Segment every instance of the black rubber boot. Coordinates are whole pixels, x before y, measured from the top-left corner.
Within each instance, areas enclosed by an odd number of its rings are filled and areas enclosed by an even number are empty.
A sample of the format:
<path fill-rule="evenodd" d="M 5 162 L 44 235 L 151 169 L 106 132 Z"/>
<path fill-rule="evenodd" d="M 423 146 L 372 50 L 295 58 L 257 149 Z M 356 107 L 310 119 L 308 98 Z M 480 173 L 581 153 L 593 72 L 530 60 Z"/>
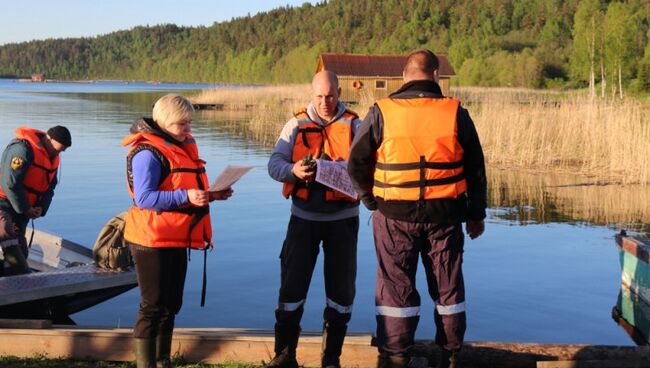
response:
<path fill-rule="evenodd" d="M 154 339 L 150 338 L 134 338 L 134 348 L 136 359 L 136 364 L 137 368 L 156 368 L 156 362 L 155 358 L 156 352 L 156 344 Z"/>
<path fill-rule="evenodd" d="M 325 322 L 323 328 L 323 338 L 322 345 L 321 366 L 323 368 L 340 368 L 340 357 L 347 329 L 347 324 L 342 323 Z"/>
<path fill-rule="evenodd" d="M 156 368 L 173 368 L 171 361 L 171 356 L 172 334 L 166 334 L 164 335 L 158 335 L 156 339 Z"/>
<path fill-rule="evenodd" d="M 457 351 L 452 351 L 441 349 L 441 353 L 439 361 L 437 368 L 459 368 L 460 366 L 458 362 Z"/>
<path fill-rule="evenodd" d="M 384 352 L 381 352 L 378 357 L 377 368 L 405 368 L 408 366 L 410 359 L 408 356 L 396 355 L 391 355 Z"/>
<path fill-rule="evenodd" d="M 292 326 L 280 325 L 276 323 L 275 328 L 275 357 L 265 366 L 268 368 L 298 368 L 298 364 L 296 358 L 296 352 L 300 331 L 300 326 Z"/>

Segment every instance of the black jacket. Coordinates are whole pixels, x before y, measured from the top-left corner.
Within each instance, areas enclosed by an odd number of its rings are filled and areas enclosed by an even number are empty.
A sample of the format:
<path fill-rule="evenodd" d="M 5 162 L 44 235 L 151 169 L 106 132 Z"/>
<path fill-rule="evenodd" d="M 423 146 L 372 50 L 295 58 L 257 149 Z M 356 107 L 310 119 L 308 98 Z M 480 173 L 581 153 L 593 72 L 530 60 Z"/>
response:
<path fill-rule="evenodd" d="M 354 139 L 351 149 L 348 167 L 349 174 L 365 206 L 372 211 L 376 209 L 389 218 L 406 221 L 448 224 L 462 222 L 469 220 L 481 220 L 485 218 L 485 210 L 487 206 L 487 184 L 483 153 L 474 124 L 467 111 L 463 107 L 458 108 L 457 116 L 458 140 L 464 151 L 463 162 L 465 176 L 467 184 L 467 193 L 457 198 L 434 199 L 421 201 L 403 201 L 395 200 L 387 201 L 373 196 L 374 173 L 376 161 L 376 152 L 383 139 L 383 115 L 376 103 L 370 109 Z M 432 98 L 443 98 L 442 93 L 437 83 L 428 79 L 408 82 L 388 97 L 395 99 L 403 99 L 427 97 Z"/>

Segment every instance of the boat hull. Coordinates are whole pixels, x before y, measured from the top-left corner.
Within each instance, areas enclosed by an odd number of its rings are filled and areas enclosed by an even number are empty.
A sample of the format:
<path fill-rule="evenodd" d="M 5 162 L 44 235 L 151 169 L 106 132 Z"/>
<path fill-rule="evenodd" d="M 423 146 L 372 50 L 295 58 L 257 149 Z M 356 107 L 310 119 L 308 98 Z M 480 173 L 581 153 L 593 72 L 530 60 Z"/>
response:
<path fill-rule="evenodd" d="M 94 306 L 138 286 L 135 270 L 117 271 L 98 268 L 93 261 L 91 250 L 80 245 L 41 231 L 36 231 L 28 260 L 30 266 L 35 272 L 23 275 L 0 277 L 0 318 L 41 319 L 48 319 L 58 324 L 74 324 L 70 315 Z"/>

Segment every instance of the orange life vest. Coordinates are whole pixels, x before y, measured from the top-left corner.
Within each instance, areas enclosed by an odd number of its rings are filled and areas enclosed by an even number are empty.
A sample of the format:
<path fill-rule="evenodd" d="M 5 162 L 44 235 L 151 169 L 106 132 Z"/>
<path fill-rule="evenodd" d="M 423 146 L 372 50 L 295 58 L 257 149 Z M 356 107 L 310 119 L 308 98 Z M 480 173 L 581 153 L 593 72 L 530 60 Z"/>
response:
<path fill-rule="evenodd" d="M 328 124 L 324 127 L 310 119 L 306 109 L 300 109 L 293 114 L 298 121 L 298 129 L 292 152 L 292 162 L 300 161 L 310 154 L 315 159 L 321 158 L 322 155 L 326 155 L 332 160 L 348 160 L 350 148 L 353 139 L 352 128 L 353 121 L 359 117 L 356 113 L 347 109 L 337 120 Z M 308 185 L 302 181 L 283 183 L 282 195 L 286 198 L 293 195 L 304 200 L 308 199 L 310 190 Z M 357 200 L 335 190 L 329 189 L 324 192 L 328 201 L 344 200 L 355 202 Z"/>
<path fill-rule="evenodd" d="M 449 198 L 455 198 L 466 192 L 467 188 L 462 166 L 463 150 L 458 141 L 457 134 L 457 112 L 460 101 L 450 98 L 432 98 L 394 99 L 387 98 L 376 101 L 384 120 L 382 143 L 375 154 L 377 160 L 374 177 L 373 195 L 388 200 L 403 200 L 410 201 Z"/>
<path fill-rule="evenodd" d="M 49 188 L 56 176 L 59 163 L 59 155 L 51 159 L 41 140 L 46 133 L 39 130 L 26 127 L 20 127 L 16 129 L 16 139 L 26 141 L 29 145 L 33 153 L 33 161 L 29 166 L 22 182 L 28 201 L 31 206 L 37 206 L 43 195 Z M 7 198 L 7 196 L 0 186 L 0 198 Z"/>
<path fill-rule="evenodd" d="M 134 205 L 129 209 L 125 222 L 124 239 L 131 243 L 152 248 L 179 247 L 187 246 L 197 249 L 204 249 L 212 245 L 212 231 L 209 213 L 209 207 L 196 207 L 188 204 L 180 208 L 161 211 L 140 208 Z M 155 134 L 142 132 L 125 137 L 123 146 L 132 145 L 126 160 L 130 166 L 130 160 L 140 145 L 148 145 L 160 152 L 169 163 L 169 174 L 163 178 L 158 188 L 161 191 L 171 191 L 179 189 L 207 189 L 209 185 L 203 162 L 198 155 L 198 150 L 194 140 L 190 135 L 182 144 L 174 144 Z M 129 194 L 134 199 L 132 182 L 127 178 Z"/>

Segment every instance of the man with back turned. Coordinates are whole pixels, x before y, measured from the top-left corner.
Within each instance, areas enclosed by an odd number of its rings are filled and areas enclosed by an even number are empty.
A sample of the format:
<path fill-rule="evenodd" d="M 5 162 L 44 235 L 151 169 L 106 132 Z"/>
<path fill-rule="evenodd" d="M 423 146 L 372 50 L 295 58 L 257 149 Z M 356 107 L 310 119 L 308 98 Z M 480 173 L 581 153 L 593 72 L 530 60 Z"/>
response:
<path fill-rule="evenodd" d="M 20 127 L 16 129 L 16 136 L 5 149 L 0 160 L 0 245 L 3 251 L 4 259 L 8 264 L 8 275 L 24 274 L 30 272 L 27 262 L 28 246 L 25 237 L 26 227 L 30 219 L 45 216 L 49 208 L 57 182 L 57 171 L 59 164 L 59 154 L 71 146 L 71 136 L 69 130 L 62 126 L 53 126 L 46 132 L 26 127 Z"/>
<path fill-rule="evenodd" d="M 466 231 L 472 240 L 483 234 L 487 189 L 483 154 L 475 127 L 468 113 L 456 99 L 444 97 L 438 84 L 438 59 L 431 51 L 420 49 L 409 54 L 403 72 L 404 85 L 389 97 L 378 101 L 370 110 L 354 140 L 350 154 L 348 172 L 366 207 L 373 211 L 373 230 L 378 263 L 376 285 L 377 342 L 379 351 L 378 367 L 407 367 L 420 312 L 420 296 L 415 288 L 415 277 L 419 255 L 425 269 L 429 294 L 436 304 L 434 319 L 436 326 L 435 342 L 442 348 L 438 368 L 459 367 L 456 355 L 462 346 L 466 324 L 465 294 L 462 270 L 463 244 L 462 222 L 467 222 Z"/>

